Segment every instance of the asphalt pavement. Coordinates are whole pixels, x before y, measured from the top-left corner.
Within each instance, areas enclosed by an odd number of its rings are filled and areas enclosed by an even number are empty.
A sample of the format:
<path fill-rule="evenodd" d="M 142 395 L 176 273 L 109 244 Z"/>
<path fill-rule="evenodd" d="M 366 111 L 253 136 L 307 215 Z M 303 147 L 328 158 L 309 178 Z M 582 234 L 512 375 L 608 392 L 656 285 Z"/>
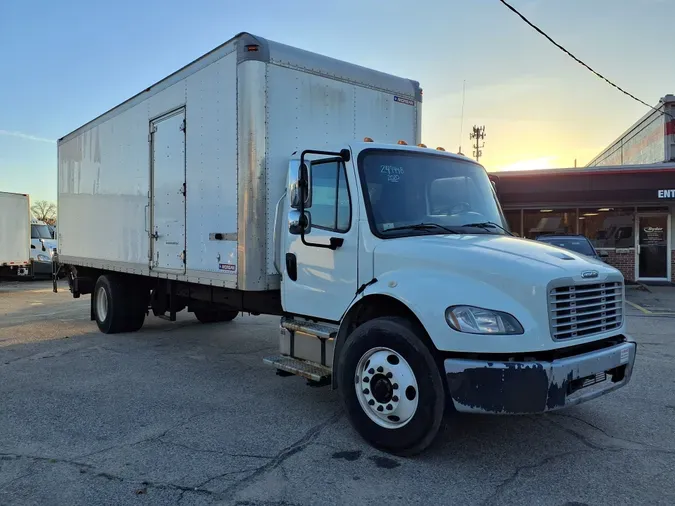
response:
<path fill-rule="evenodd" d="M 463 416 L 448 420 L 435 446 L 418 458 L 404 459 L 378 452 L 361 440 L 344 417 L 336 391 L 307 386 L 301 377 L 280 378 L 261 359 L 277 350 L 278 318 L 242 316 L 231 323 L 201 325 L 189 314 L 181 314 L 175 323 L 149 317 L 142 331 L 133 334 L 101 335 L 89 318 L 89 297 L 73 300 L 65 289 L 54 295 L 48 282 L 0 283 L 0 505 L 192 505 L 223 504 L 261 506 L 412 504 L 503 505 L 673 505 L 675 496 L 675 318 L 629 307 L 629 329 L 639 346 L 633 379 L 627 387 L 591 402 L 554 414 L 523 417 Z"/>

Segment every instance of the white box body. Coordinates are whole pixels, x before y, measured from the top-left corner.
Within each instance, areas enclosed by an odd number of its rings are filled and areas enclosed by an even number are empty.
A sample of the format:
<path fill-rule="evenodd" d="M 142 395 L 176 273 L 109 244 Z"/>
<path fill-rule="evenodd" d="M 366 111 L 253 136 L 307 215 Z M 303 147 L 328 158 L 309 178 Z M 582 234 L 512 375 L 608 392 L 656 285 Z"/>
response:
<path fill-rule="evenodd" d="M 9 266 L 27 266 L 30 262 L 30 247 L 31 243 L 30 226 L 30 200 L 28 195 L 23 194 L 0 192 L 0 267 Z"/>
<path fill-rule="evenodd" d="M 369 137 L 385 142 L 420 143 L 421 93 L 418 83 L 244 34 L 240 35 L 63 138 L 58 142 L 58 249 L 62 263 L 253 291 L 279 289 L 279 278 L 274 266 L 274 221 L 276 204 L 285 191 L 288 162 L 293 153 L 306 149 L 319 149 Z"/>

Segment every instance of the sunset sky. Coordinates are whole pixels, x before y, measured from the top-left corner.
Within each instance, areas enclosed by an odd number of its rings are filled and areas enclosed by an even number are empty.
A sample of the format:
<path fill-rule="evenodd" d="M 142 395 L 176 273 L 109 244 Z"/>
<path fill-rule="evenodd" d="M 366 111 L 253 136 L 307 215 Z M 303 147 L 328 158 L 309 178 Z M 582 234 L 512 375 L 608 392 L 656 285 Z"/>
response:
<path fill-rule="evenodd" d="M 56 199 L 56 140 L 242 31 L 420 81 L 424 89 L 423 142 L 455 151 L 459 147 L 462 83 L 466 79 L 466 107 L 461 143 L 464 154 L 471 155 L 469 132 L 473 124 L 485 125 L 487 137 L 482 161 L 489 170 L 511 168 L 539 168 L 585 164 L 648 110 L 615 90 L 556 49 L 496 0 L 419 0 L 415 2 L 354 0 L 323 2 L 304 0 L 240 2 L 221 0 L 163 0 L 96 2 L 90 0 L 34 1 L 4 0 L 0 4 L 0 191 L 28 192 L 33 199 Z M 675 93 L 675 67 L 673 63 L 675 0 L 512 0 L 512 4 L 567 48 L 614 81 L 652 105 L 666 93 Z"/>

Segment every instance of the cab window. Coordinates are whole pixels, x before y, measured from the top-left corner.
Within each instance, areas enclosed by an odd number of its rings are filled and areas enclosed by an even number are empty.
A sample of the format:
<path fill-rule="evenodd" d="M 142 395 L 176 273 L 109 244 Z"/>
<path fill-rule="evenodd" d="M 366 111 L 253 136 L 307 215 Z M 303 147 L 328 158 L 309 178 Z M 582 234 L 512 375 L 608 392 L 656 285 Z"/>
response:
<path fill-rule="evenodd" d="M 341 160 L 333 160 L 313 162 L 311 175 L 312 193 L 311 219 L 313 227 L 336 232 L 345 232 L 349 230 L 351 221 L 351 208 L 344 164 Z"/>

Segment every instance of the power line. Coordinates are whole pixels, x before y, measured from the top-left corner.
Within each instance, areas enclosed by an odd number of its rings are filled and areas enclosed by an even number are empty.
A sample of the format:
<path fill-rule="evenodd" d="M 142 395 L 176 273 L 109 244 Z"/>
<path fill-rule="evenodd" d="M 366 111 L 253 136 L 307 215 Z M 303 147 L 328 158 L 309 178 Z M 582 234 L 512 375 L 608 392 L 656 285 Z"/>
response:
<path fill-rule="evenodd" d="M 611 81 L 607 78 L 592 68 L 550 37 L 550 36 L 530 21 L 514 7 L 504 0 L 498 0 L 523 20 L 527 24 L 554 45 L 578 63 L 603 80 L 624 94 L 641 104 L 655 111 L 673 118 L 672 115 L 653 106 L 640 99 Z"/>

